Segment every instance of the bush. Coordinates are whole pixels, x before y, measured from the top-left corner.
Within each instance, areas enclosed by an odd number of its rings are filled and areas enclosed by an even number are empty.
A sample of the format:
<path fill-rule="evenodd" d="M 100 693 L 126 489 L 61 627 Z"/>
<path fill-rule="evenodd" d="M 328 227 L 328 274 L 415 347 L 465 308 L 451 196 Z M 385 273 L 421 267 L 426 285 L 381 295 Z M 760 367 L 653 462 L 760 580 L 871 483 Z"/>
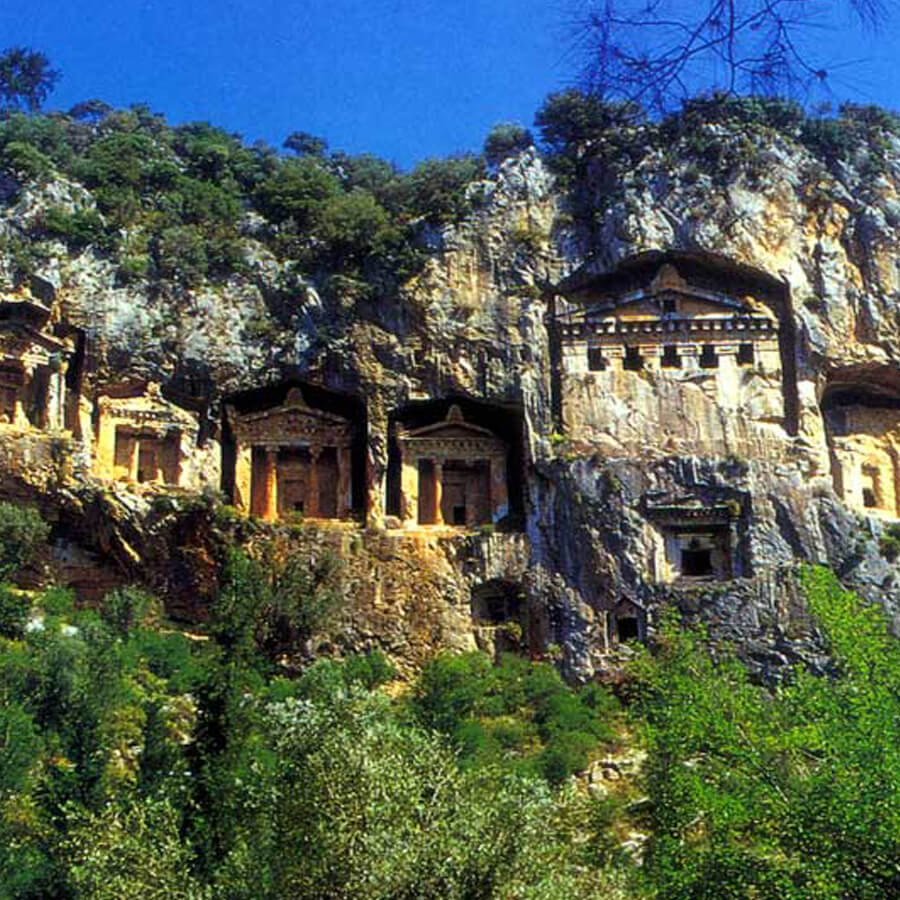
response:
<path fill-rule="evenodd" d="M 156 262 L 159 273 L 164 277 L 171 278 L 186 286 L 195 286 L 201 282 L 208 272 L 208 261 L 204 237 L 201 231 L 194 225 L 168 227 L 159 235 L 156 247 Z"/>
<path fill-rule="evenodd" d="M 505 159 L 516 155 L 532 146 L 534 142 L 531 132 L 522 126 L 514 123 L 500 123 L 493 128 L 485 140 L 483 151 L 488 165 L 495 167 L 500 165 Z"/>
<path fill-rule="evenodd" d="M 9 172 L 20 181 L 30 181 L 46 178 L 51 173 L 53 168 L 52 161 L 31 144 L 14 141 L 4 145 L 2 157 L 2 164 L 4 169 Z"/>
<path fill-rule="evenodd" d="M 34 561 L 39 550 L 49 536 L 50 530 L 36 509 L 8 503 L 0 503 L 0 580 L 7 579 L 20 569 Z"/>
<path fill-rule="evenodd" d="M 22 637 L 30 614 L 31 603 L 28 597 L 14 590 L 8 585 L 0 584 L 0 635 L 9 638 L 16 639 Z"/>
<path fill-rule="evenodd" d="M 137 587 L 126 587 L 109 592 L 103 599 L 101 605 L 101 616 L 112 632 L 126 639 L 132 631 L 139 625 L 152 610 L 155 601 L 149 594 Z"/>
<path fill-rule="evenodd" d="M 58 207 L 49 207 L 43 215 L 43 229 L 48 235 L 60 238 L 73 248 L 81 248 L 93 244 L 104 250 L 114 249 L 116 242 L 115 237 L 108 235 L 101 216 L 94 209 L 81 209 L 71 213 Z"/>

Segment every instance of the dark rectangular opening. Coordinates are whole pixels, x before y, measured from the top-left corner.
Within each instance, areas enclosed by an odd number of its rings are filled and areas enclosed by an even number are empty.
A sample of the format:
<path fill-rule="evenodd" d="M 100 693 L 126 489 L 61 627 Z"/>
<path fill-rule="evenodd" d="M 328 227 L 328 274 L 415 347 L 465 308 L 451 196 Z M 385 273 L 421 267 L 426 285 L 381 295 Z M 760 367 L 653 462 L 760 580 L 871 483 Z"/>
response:
<path fill-rule="evenodd" d="M 616 617 L 616 632 L 618 641 L 621 642 L 640 640 L 639 624 L 637 618 L 628 616 L 629 617 Z"/>
<path fill-rule="evenodd" d="M 683 576 L 690 577 L 699 577 L 713 574 L 711 555 L 711 549 L 682 549 L 681 559 L 682 563 L 681 567 Z"/>
<path fill-rule="evenodd" d="M 466 525 L 466 507 L 462 505 L 455 505 L 452 509 L 452 521 L 453 525 Z"/>
<path fill-rule="evenodd" d="M 874 490 L 871 488 L 863 488 L 862 494 L 864 506 L 867 508 L 877 508 L 878 504 Z"/>
<path fill-rule="evenodd" d="M 703 344 L 699 360 L 699 365 L 703 368 L 717 368 L 719 363 L 715 348 L 712 344 Z"/>
<path fill-rule="evenodd" d="M 666 368 L 681 368 L 681 361 L 676 345 L 664 345 L 663 352 L 661 359 L 661 367 Z"/>
<path fill-rule="evenodd" d="M 739 365 L 752 365 L 754 362 L 754 349 L 752 343 L 740 343 L 737 356 L 737 361 Z"/>
<path fill-rule="evenodd" d="M 662 309 L 664 314 L 671 314 L 677 312 L 677 302 L 675 298 L 665 298 L 662 302 Z"/>
<path fill-rule="evenodd" d="M 588 359 L 588 367 L 590 371 L 602 371 L 606 369 L 607 361 L 603 356 L 601 347 L 597 346 L 589 346 L 587 351 Z"/>
<path fill-rule="evenodd" d="M 623 369 L 631 371 L 640 371 L 643 367 L 643 358 L 638 347 L 634 346 L 625 347 L 625 354 L 623 362 Z"/>

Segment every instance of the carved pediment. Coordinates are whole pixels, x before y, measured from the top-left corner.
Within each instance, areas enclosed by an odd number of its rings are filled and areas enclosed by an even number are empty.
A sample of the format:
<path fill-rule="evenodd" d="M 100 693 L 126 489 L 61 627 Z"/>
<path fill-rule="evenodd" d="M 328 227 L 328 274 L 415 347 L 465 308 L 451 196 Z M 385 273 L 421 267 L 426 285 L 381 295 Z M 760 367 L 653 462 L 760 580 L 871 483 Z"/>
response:
<path fill-rule="evenodd" d="M 503 455 L 506 451 L 506 444 L 487 428 L 475 425 L 466 421 L 459 406 L 454 404 L 449 409 L 446 417 L 443 421 L 411 429 L 400 430 L 398 440 L 419 456 L 435 456 L 468 458 Z"/>
<path fill-rule="evenodd" d="M 144 392 L 137 396 L 123 397 L 100 396 L 97 402 L 101 418 L 108 418 L 137 430 L 161 433 L 175 429 L 187 431 L 196 430 L 198 426 L 195 418 L 192 414 L 166 399 L 161 395 L 158 384 L 149 384 Z"/>
<path fill-rule="evenodd" d="M 251 445 L 272 444 L 283 445 L 321 444 L 326 446 L 347 447 L 352 443 L 352 423 L 343 417 L 308 405 L 299 387 L 289 389 L 284 401 L 280 406 L 249 412 L 239 412 L 233 407 L 227 407 L 227 415 L 239 442 Z"/>
<path fill-rule="evenodd" d="M 592 301 L 589 296 L 584 304 L 558 316 L 558 321 L 565 326 L 607 325 L 613 327 L 620 322 L 627 325 L 639 323 L 742 319 L 762 328 L 774 329 L 777 322 L 775 315 L 765 304 L 750 295 L 737 296 L 688 283 L 671 263 L 661 266 L 652 282 L 646 287 L 613 296 L 607 295 Z"/>

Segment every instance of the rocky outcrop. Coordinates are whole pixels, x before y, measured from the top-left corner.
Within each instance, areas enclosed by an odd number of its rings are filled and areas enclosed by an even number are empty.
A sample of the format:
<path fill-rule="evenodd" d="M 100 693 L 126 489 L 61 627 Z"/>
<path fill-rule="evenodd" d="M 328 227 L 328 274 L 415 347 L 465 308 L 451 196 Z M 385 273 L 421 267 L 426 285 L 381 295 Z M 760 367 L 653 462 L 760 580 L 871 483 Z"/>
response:
<path fill-rule="evenodd" d="M 750 664 L 769 676 L 796 659 L 823 666 L 816 628 L 806 618 L 792 570 L 799 561 L 829 564 L 852 586 L 900 616 L 896 567 L 879 553 L 879 537 L 895 513 L 848 506 L 835 490 L 833 441 L 820 403 L 830 385 L 850 385 L 870 408 L 871 386 L 900 371 L 900 284 L 898 280 L 900 143 L 889 135 L 882 169 L 866 174 L 865 162 L 826 169 L 807 149 L 776 133 L 743 135 L 709 124 L 705 138 L 721 142 L 733 164 L 708 166 L 686 138 L 663 150 L 635 132 L 632 164 L 611 174 L 600 160 L 582 187 L 579 212 L 533 150 L 503 163 L 495 177 L 471 188 L 478 208 L 463 224 L 422 233 L 432 253 L 424 270 L 397 296 L 379 304 L 348 294 L 326 304 L 290 265 L 279 262 L 260 246 L 248 251 L 248 274 L 197 291 L 146 283 L 121 286 L 109 264 L 89 248 L 73 257 L 60 245 L 39 275 L 53 289 L 56 318 L 85 332 L 90 363 L 84 390 L 98 394 L 115 382 L 157 382 L 201 416 L 208 437 L 219 438 L 223 397 L 292 377 L 366 402 L 366 524 L 298 527 L 295 552 L 313 554 L 326 546 L 343 560 L 344 613 L 321 647 L 341 650 L 380 647 L 408 671 L 439 647 L 497 646 L 497 623 L 473 619 L 473 599 L 482 585 L 503 584 L 526 599 L 515 636 L 520 650 L 560 656 L 572 677 L 589 678 L 605 671 L 616 639 L 616 609 L 629 609 L 640 637 L 651 632 L 661 610 L 670 607 L 706 624 L 712 638 L 737 641 Z M 628 386 L 570 397 L 594 430 L 583 442 L 565 433 L 558 411 L 558 361 L 550 315 L 554 285 L 586 263 L 600 274 L 650 250 L 721 258 L 765 275 L 783 288 L 780 325 L 790 337 L 784 373 L 794 394 L 792 424 L 784 418 L 784 379 L 748 374 L 746 402 L 730 404 L 697 377 L 682 389 L 698 397 L 672 414 L 673 393 L 649 377 L 632 393 Z M 522 531 L 504 534 L 410 533 L 385 516 L 393 412 L 414 401 L 455 397 L 479 399 L 521 415 L 522 523 Z M 8 449 L 3 438 L 4 496 L 30 495 L 61 509 L 56 555 L 114 567 L 123 579 L 143 577 L 168 597 L 173 613 L 199 618 L 215 586 L 216 566 L 203 515 L 161 528 L 148 499 L 84 500 L 86 474 L 48 450 Z M 663 577 L 672 516 L 702 513 L 731 565 L 730 577 L 681 585 Z M 695 428 L 727 436 L 727 453 L 702 440 L 642 452 L 667 414 L 690 417 L 704 410 Z M 19 231 L 46 199 L 27 190 L 3 215 L 3 229 Z M 591 223 L 583 222 L 584 194 L 594 203 Z M 760 427 L 726 427 L 726 417 Z M 744 161 L 734 147 L 753 144 Z M 625 423 L 637 439 L 622 441 Z M 77 187 L 55 185 L 55 196 Z"/>

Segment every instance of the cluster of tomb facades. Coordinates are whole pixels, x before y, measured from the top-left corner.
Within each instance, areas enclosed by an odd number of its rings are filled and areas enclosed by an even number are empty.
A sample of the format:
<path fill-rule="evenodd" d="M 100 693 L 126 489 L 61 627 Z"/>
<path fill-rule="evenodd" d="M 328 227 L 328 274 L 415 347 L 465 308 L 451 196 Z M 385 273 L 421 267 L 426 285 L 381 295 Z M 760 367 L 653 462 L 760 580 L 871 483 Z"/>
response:
<path fill-rule="evenodd" d="M 293 379 L 234 394 L 225 401 L 220 425 L 211 427 L 201 408 L 152 382 L 128 380 L 86 388 L 84 335 L 53 322 L 51 308 L 27 294 L 0 299 L 0 429 L 8 434 L 23 431 L 55 437 L 65 434 L 77 439 L 92 476 L 137 490 L 223 488 L 238 509 L 267 520 L 292 518 L 368 520 L 394 515 L 404 527 L 428 526 L 469 528 L 508 521 L 511 508 L 521 511 L 521 480 L 510 474 L 510 460 L 520 465 L 521 421 L 517 414 L 463 396 L 408 404 L 391 415 L 391 457 L 383 479 L 385 498 L 380 509 L 366 509 L 367 489 L 366 403 L 362 400 Z M 511 484 L 519 499 L 510 503 Z"/>
<path fill-rule="evenodd" d="M 524 516 L 528 469 L 523 417 L 513 409 L 465 396 L 436 397 L 398 407 L 388 418 L 388 455 L 372 490 L 365 398 L 342 395 L 302 381 L 286 381 L 233 395 L 225 401 L 220 421 L 213 424 L 187 400 L 147 382 L 84 385 L 84 335 L 54 319 L 52 307 L 26 295 L 0 299 L 0 429 L 67 432 L 81 442 L 95 477 L 133 485 L 223 488 L 236 507 L 269 520 L 301 514 L 307 518 L 389 520 L 403 526 L 470 528 L 491 523 L 514 527 Z M 609 273 L 593 274 L 587 266 L 559 284 L 549 299 L 548 333 L 554 369 L 548 374 L 558 430 L 576 454 L 583 450 L 611 457 L 694 456 L 784 459 L 784 444 L 804 435 L 794 323 L 787 286 L 773 276 L 710 257 L 655 253 L 628 260 Z M 849 506 L 887 517 L 900 517 L 900 378 L 886 369 L 882 374 L 848 368 L 826 375 L 818 386 L 821 456 L 838 494 Z M 735 567 L 725 512 L 702 505 L 647 514 L 663 537 L 654 567 L 658 580 L 732 573 Z"/>

